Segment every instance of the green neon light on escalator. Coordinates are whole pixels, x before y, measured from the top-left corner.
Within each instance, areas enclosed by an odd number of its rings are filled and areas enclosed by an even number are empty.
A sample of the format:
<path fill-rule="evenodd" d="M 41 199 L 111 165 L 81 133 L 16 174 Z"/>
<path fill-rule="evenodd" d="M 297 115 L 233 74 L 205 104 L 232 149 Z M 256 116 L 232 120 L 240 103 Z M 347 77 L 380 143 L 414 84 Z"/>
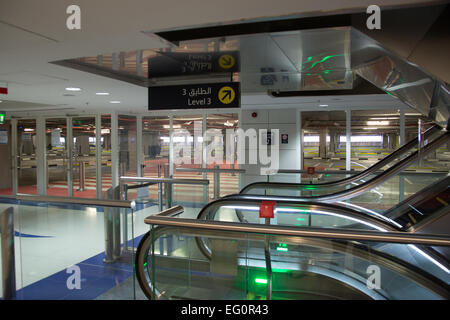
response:
<path fill-rule="evenodd" d="M 303 71 L 311 70 L 310 69 L 314 68 L 317 64 L 322 63 L 334 57 L 341 56 L 343 56 L 343 54 L 338 54 L 336 55 L 332 55 L 326 56 L 319 61 L 314 62 L 310 67 Z"/>
<path fill-rule="evenodd" d="M 267 284 L 268 280 L 267 282 L 267 279 L 260 278 L 256 278 L 255 281 L 255 283 L 263 284 Z"/>

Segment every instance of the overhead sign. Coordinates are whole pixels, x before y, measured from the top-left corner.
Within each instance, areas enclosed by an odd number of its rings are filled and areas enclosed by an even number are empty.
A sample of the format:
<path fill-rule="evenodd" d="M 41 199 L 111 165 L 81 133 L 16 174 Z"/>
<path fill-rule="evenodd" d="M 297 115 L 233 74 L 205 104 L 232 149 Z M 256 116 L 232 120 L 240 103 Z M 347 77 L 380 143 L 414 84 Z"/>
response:
<path fill-rule="evenodd" d="M 4 95 L 8 94 L 8 88 L 6 87 L 0 87 L 0 94 L 6 94 Z"/>
<path fill-rule="evenodd" d="M 240 72 L 240 66 L 239 51 L 229 51 L 227 52 L 203 52 L 195 53 L 173 52 L 160 52 L 157 56 L 149 58 L 148 63 L 148 78 L 175 76 L 197 75 L 201 74 L 231 72 Z"/>
<path fill-rule="evenodd" d="M 226 83 L 220 83 L 170 86 L 149 87 L 149 103 L 148 110 L 154 110 L 183 109 L 197 109 L 220 108 L 235 108 L 240 107 L 240 86 L 238 82 L 230 82 Z"/>
<path fill-rule="evenodd" d="M 0 124 L 4 124 L 6 116 L 4 112 L 0 112 Z"/>

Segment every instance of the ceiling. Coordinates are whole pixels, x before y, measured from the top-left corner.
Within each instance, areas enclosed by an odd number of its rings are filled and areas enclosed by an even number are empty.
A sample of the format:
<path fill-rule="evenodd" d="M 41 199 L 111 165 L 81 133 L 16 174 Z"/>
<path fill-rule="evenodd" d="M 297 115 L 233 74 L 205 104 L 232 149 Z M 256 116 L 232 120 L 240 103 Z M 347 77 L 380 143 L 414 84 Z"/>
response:
<path fill-rule="evenodd" d="M 244 1 L 230 0 L 226 2 L 213 0 L 207 2 L 198 0 L 180 2 L 173 0 L 131 0 L 127 1 L 109 0 L 80 0 L 76 2 L 81 8 L 82 30 L 70 30 L 66 29 L 66 8 L 74 1 L 62 0 L 44 0 L 36 1 L 18 0 L 12 1 L 0 0 L 0 86 L 7 86 L 9 91 L 8 95 L 0 95 L 0 110 L 7 110 L 7 115 L 17 111 L 19 115 L 31 111 L 45 114 L 67 110 L 89 111 L 106 110 L 119 110 L 123 112 L 145 112 L 147 108 L 147 89 L 132 84 L 52 64 L 51 61 L 77 58 L 130 50 L 162 48 L 168 44 L 156 37 L 150 37 L 142 32 L 152 32 L 204 25 L 217 25 L 240 21 L 261 20 L 277 17 L 312 15 L 321 15 L 347 11 L 363 11 L 372 2 L 363 0 L 356 5 L 353 0 L 337 1 L 313 0 L 305 1 L 281 0 L 274 6 L 272 0 Z M 259 106 L 270 108 L 274 106 L 293 107 L 300 105 L 313 106 L 316 102 L 311 98 L 283 98 L 283 101 L 266 96 L 257 94 L 242 97 L 243 108 L 251 108 Z M 340 96 L 338 101 L 328 96 L 329 103 L 336 107 L 358 105 L 369 106 L 402 107 L 401 103 L 390 97 L 362 97 L 356 98 Z M 382 7 L 434 3 L 441 1 L 407 0 L 387 0 L 378 2 Z M 83 90 L 67 97 L 66 87 L 79 87 Z M 109 92 L 110 96 L 96 96 L 95 92 Z M 117 99 L 122 103 L 115 105 L 108 102 Z"/>

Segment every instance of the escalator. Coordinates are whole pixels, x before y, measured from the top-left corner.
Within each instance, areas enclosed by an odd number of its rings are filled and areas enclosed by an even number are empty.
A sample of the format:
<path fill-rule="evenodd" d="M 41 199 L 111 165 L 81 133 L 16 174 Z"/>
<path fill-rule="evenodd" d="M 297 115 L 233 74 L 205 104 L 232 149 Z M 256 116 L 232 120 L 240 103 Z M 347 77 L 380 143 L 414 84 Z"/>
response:
<path fill-rule="evenodd" d="M 423 189 L 416 195 L 410 199 L 409 198 L 400 203 L 396 206 L 383 213 L 388 218 L 393 220 L 400 224 L 404 230 L 411 232 L 416 232 L 437 221 L 439 219 L 449 212 L 450 192 L 450 177 L 447 177 L 428 187 Z"/>
<path fill-rule="evenodd" d="M 269 230 L 240 232 L 234 222 L 213 221 L 212 216 L 223 215 L 238 208 L 248 220 L 244 227 L 264 227 L 251 222 L 259 217 L 255 212 L 257 201 L 248 201 L 221 199 L 207 206 L 206 212 L 211 218 L 206 221 L 195 219 L 149 217 L 152 227 L 139 244 L 136 259 L 136 270 L 139 283 L 148 299 L 381 299 L 450 299 L 448 274 L 439 276 L 430 265 L 420 263 L 420 255 L 407 260 L 387 252 L 386 247 L 411 251 L 411 256 L 415 253 L 410 244 L 348 240 L 294 236 L 288 234 L 296 229 L 282 223 Z M 309 208 L 317 212 L 318 216 L 313 217 L 313 226 L 309 231 L 320 232 L 321 227 L 317 227 L 318 218 L 327 218 L 325 225 L 332 223 L 347 228 L 392 232 L 396 229 L 380 219 L 366 217 L 360 213 L 328 204 L 317 205 L 281 203 L 279 207 L 286 217 L 295 218 L 294 212 Z M 368 285 L 368 271 L 376 268 L 382 275 L 380 283 L 374 286 Z M 160 240 L 164 238 L 171 238 L 175 248 L 170 252 L 161 252 Z M 280 230 L 286 231 L 281 235 Z"/>
<path fill-rule="evenodd" d="M 312 188 L 321 188 L 325 194 L 333 192 L 335 190 L 343 189 L 352 184 L 363 181 L 363 179 L 375 177 L 384 167 L 392 167 L 406 156 L 417 150 L 417 146 L 421 139 L 430 140 L 441 134 L 441 128 L 437 125 L 434 126 L 425 131 L 422 138 L 418 137 L 410 141 L 368 168 L 355 174 L 343 179 L 321 183 L 314 184 L 312 183 L 298 183 L 292 184 L 288 183 L 274 182 L 270 183 L 272 186 L 285 189 L 293 188 L 310 190 Z M 250 194 L 260 188 L 265 186 L 266 182 L 255 182 L 247 185 L 239 192 L 242 194 Z"/>

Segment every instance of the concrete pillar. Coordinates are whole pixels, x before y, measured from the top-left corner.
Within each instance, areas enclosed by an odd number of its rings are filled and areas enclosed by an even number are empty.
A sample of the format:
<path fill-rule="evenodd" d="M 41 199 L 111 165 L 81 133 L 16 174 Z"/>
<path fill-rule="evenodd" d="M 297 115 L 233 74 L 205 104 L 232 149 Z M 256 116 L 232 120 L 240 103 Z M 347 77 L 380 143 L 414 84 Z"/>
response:
<path fill-rule="evenodd" d="M 95 117 L 95 121 L 96 147 L 96 197 L 99 199 L 103 198 L 102 197 L 102 156 L 101 135 L 101 114 L 97 114 Z"/>
<path fill-rule="evenodd" d="M 346 110 L 346 169 L 347 171 L 351 170 L 351 110 Z"/>
<path fill-rule="evenodd" d="M 336 130 L 333 128 L 332 130 L 330 127 L 329 132 L 330 139 L 329 146 L 329 154 L 330 156 L 334 156 L 336 152 L 337 148 L 338 136 Z"/>
<path fill-rule="evenodd" d="M 328 129 L 326 128 L 321 128 L 320 130 L 319 137 L 320 135 L 319 142 L 319 157 L 323 158 L 323 159 L 327 157 L 326 139 L 327 137 Z"/>
<path fill-rule="evenodd" d="M 118 155 L 119 145 L 118 140 L 119 138 L 118 133 L 119 135 L 118 126 L 118 117 L 116 112 L 111 113 L 111 165 L 112 183 L 112 187 L 115 187 L 119 185 L 119 153 Z"/>
<path fill-rule="evenodd" d="M 47 187 L 47 174 L 46 151 L 46 146 L 45 119 L 39 116 L 36 121 L 36 155 L 37 177 L 37 189 L 38 195 L 46 195 Z"/>

